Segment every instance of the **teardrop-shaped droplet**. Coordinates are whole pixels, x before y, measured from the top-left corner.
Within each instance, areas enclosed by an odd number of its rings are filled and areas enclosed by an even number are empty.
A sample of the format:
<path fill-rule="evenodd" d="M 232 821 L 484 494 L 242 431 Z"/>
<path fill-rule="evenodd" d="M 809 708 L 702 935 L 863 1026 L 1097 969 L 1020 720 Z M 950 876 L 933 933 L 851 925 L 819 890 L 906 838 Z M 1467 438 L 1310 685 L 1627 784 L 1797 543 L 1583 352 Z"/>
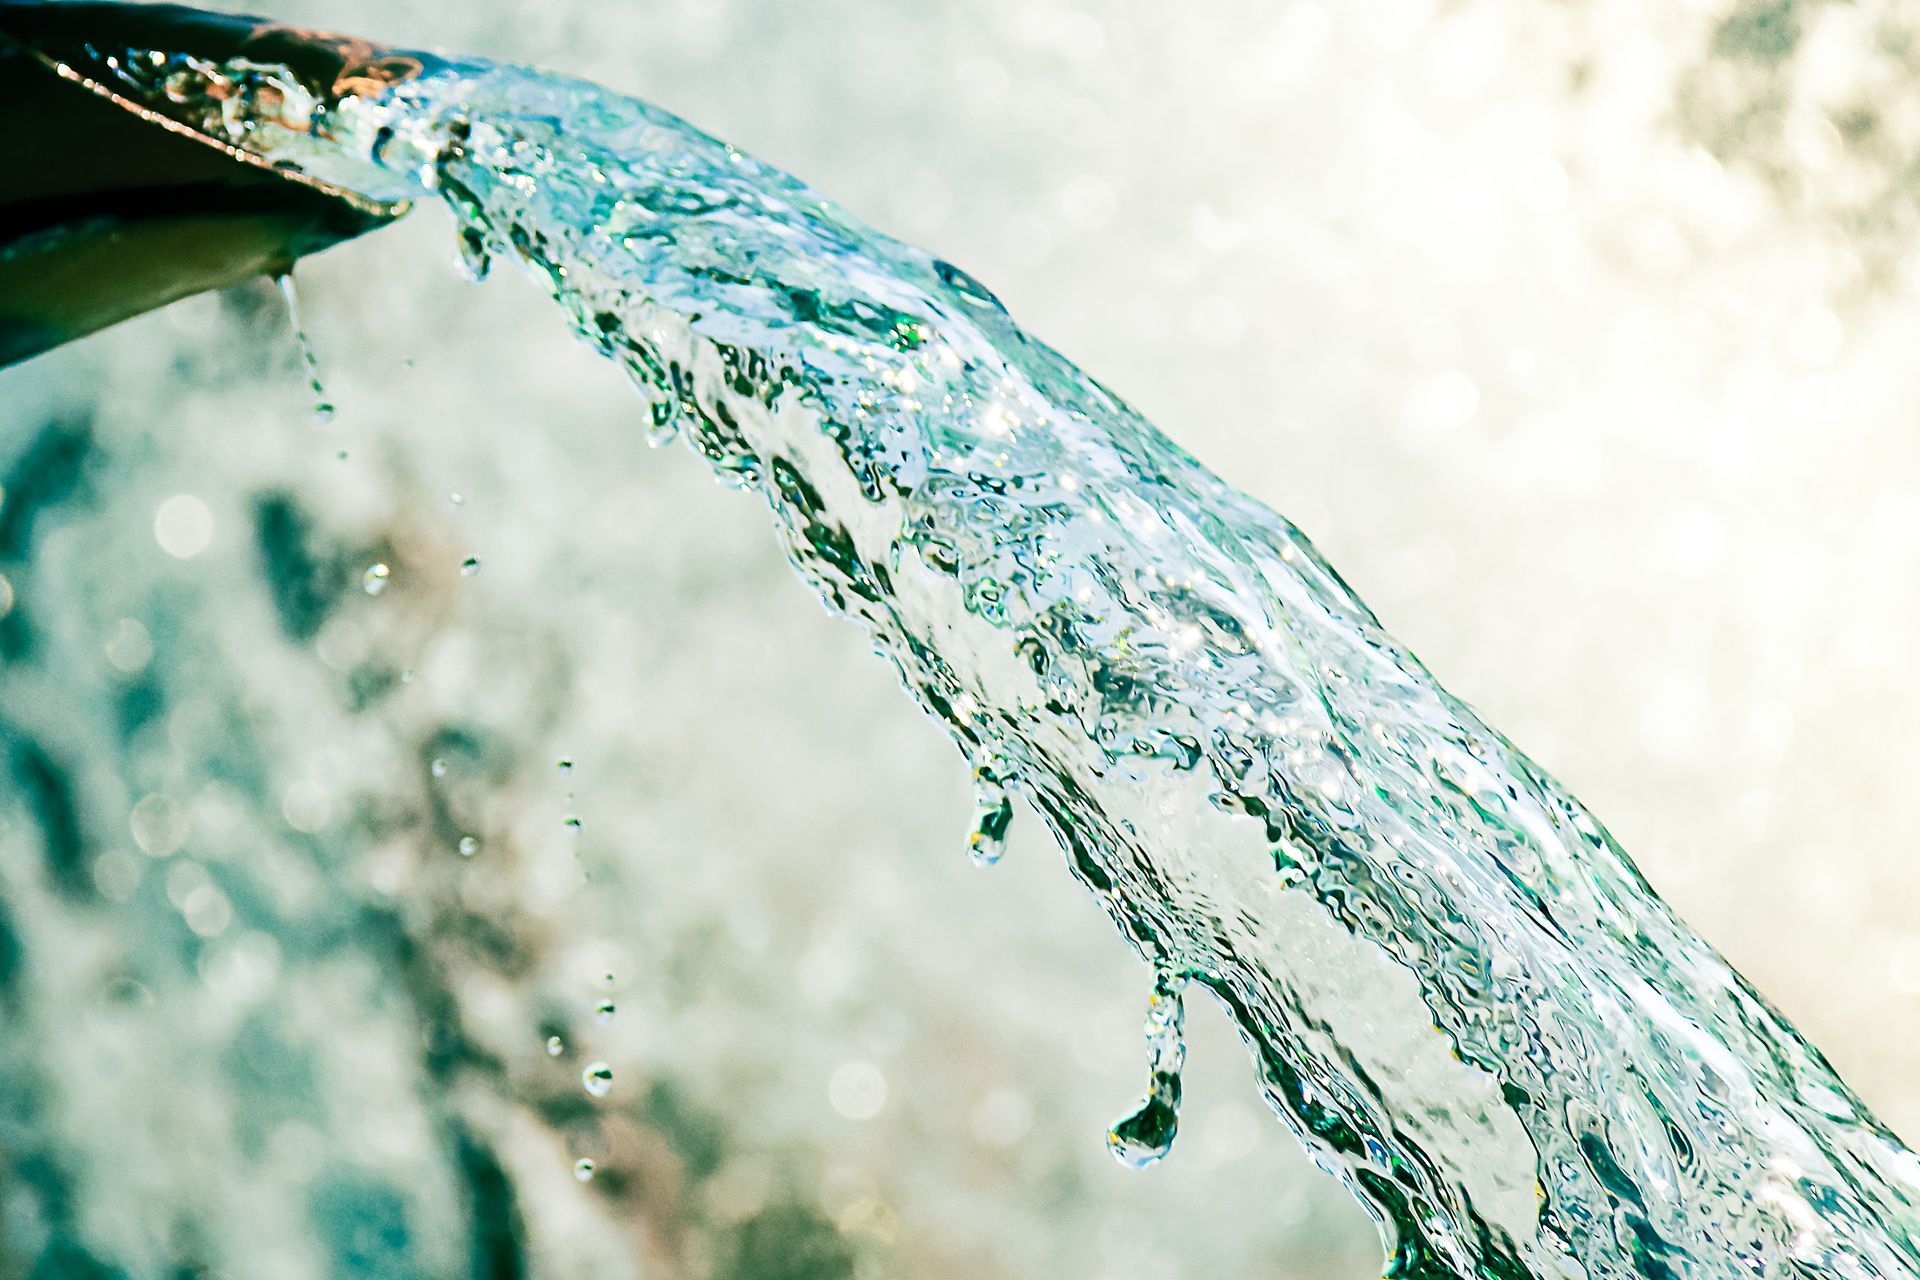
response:
<path fill-rule="evenodd" d="M 1177 1133 L 1185 1049 L 1183 1034 L 1184 1025 L 1183 982 L 1164 974 L 1158 978 L 1148 1003 L 1145 1026 L 1149 1055 L 1150 1081 L 1148 1093 L 1136 1110 L 1116 1123 L 1108 1133 L 1108 1147 L 1116 1159 L 1130 1168 L 1141 1169 L 1161 1159 L 1171 1150 Z"/>
<path fill-rule="evenodd" d="M 594 1175 L 596 1166 L 594 1161 L 588 1158 L 579 1158 L 573 1166 L 573 1173 L 576 1181 L 584 1184 L 590 1182 Z"/>
<path fill-rule="evenodd" d="M 481 564 L 478 556 L 469 556 L 462 561 L 460 567 L 460 574 L 464 577 L 472 577 L 480 571 Z"/>
<path fill-rule="evenodd" d="M 968 838 L 968 851 L 976 865 L 985 867 L 995 865 L 1004 854 L 1006 838 L 1013 818 L 1012 802 L 997 773 L 986 764 L 975 769 L 974 779 L 976 804 L 973 826 Z"/>
<path fill-rule="evenodd" d="M 595 1062 L 586 1067 L 582 1075 L 583 1086 L 590 1095 L 597 1097 L 605 1097 L 610 1093 L 613 1082 L 613 1073 L 611 1067 L 603 1062 Z"/>
<path fill-rule="evenodd" d="M 648 407 L 648 417 L 646 425 L 646 439 L 649 446 L 656 449 L 666 447 L 679 437 L 681 411 L 673 399 L 663 393 L 652 393 Z"/>
<path fill-rule="evenodd" d="M 462 227 L 456 238 L 456 246 L 462 274 L 472 283 L 483 282 L 488 276 L 491 268 L 492 252 L 484 232 L 476 227 Z"/>
<path fill-rule="evenodd" d="M 553 1035 L 548 1038 L 545 1045 L 547 1054 L 551 1057 L 559 1057 L 563 1052 L 565 1047 L 563 1039 L 558 1035 Z"/>
<path fill-rule="evenodd" d="M 615 1015 L 616 1009 L 615 1001 L 609 1000 L 601 1000 L 596 1006 L 594 1011 L 596 1022 L 603 1024 L 609 1023 Z"/>
<path fill-rule="evenodd" d="M 472 857 L 479 851 L 480 843 L 478 839 L 470 834 L 460 838 L 457 847 L 460 854 L 464 857 Z"/>
<path fill-rule="evenodd" d="M 363 575 L 362 583 L 364 591 L 371 596 L 377 596 L 385 590 L 391 575 L 391 568 L 386 563 L 375 563 L 368 568 Z"/>

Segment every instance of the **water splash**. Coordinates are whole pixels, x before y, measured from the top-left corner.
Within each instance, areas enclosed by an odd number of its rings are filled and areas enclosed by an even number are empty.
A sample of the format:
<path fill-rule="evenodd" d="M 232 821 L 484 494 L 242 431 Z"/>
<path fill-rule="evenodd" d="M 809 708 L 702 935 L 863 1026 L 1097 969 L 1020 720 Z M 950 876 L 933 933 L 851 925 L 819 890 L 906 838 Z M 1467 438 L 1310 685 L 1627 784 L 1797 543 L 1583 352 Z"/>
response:
<path fill-rule="evenodd" d="M 1015 325 L 990 290 L 958 269 L 864 227 L 806 186 L 651 107 L 574 80 L 471 62 L 435 70 L 377 99 L 328 103 L 302 131 L 209 98 L 203 128 L 378 199 L 437 192 L 453 210 L 463 245 L 512 256 L 546 282 L 579 334 L 632 375 L 657 435 L 671 424 L 726 482 L 764 495 L 796 566 L 830 606 L 864 626 L 969 758 L 996 760 L 1058 838 L 1073 869 L 1144 957 L 1211 994 L 1240 1028 L 1275 1112 L 1383 1223 L 1395 1275 L 1429 1277 L 1887 1277 L 1920 1275 L 1920 1165 L 1778 1013 L 1660 902 L 1603 827 L 1564 789 L 1444 689 L 1379 624 L 1295 527 L 1206 471 L 1118 398 Z M 1165 990 L 1148 1108 L 1116 1128 L 1123 1154 L 1162 1151 L 1177 1101 L 1179 998 Z"/>

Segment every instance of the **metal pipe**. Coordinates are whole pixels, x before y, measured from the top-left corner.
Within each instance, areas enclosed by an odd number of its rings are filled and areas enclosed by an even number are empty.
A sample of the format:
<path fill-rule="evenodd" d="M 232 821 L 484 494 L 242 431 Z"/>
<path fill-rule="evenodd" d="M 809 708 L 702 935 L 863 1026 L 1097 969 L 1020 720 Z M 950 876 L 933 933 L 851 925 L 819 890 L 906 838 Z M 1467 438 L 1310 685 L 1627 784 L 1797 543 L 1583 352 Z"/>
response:
<path fill-rule="evenodd" d="M 295 260 L 390 222 L 406 211 L 406 204 L 382 204 L 249 155 L 203 121 L 135 89 L 136 75 L 183 57 L 208 65 L 239 60 L 288 70 L 325 106 L 349 94 L 376 95 L 432 64 L 430 56 L 385 49 L 357 39 L 169 5 L 31 0 L 0 0 L 0 367 L 194 293 L 289 269 Z"/>

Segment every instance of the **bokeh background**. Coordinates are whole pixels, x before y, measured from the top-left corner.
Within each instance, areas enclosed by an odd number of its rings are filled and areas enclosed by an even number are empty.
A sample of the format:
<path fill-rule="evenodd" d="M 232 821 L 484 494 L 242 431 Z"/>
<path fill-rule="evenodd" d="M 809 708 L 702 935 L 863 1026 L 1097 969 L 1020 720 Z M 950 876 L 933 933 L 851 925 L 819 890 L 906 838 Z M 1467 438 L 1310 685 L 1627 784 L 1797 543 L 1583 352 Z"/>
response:
<path fill-rule="evenodd" d="M 1029 820 L 990 874 L 968 863 L 966 769 L 860 642 L 789 576 L 755 500 L 718 489 L 691 455 L 645 448 L 638 404 L 526 279 L 461 280 L 447 217 L 430 209 L 300 267 L 300 302 L 336 416 L 316 422 L 283 302 L 269 283 L 190 300 L 0 375 L 0 1073 L 0 1276 L 1046 1278 L 1068 1280 L 1367 1276 L 1380 1262 L 1372 1227 L 1258 1106 L 1246 1057 L 1211 1008 L 1195 1008 L 1183 1137 L 1164 1165 L 1129 1174 L 1101 1141 L 1146 1082 L 1138 1025 L 1149 979 Z M 849 209 L 985 279 L 1016 314 L 1229 478 L 1293 517 L 1439 676 L 1588 800 L 1682 913 L 1788 1012 L 1895 1129 L 1920 1139 L 1920 876 L 1906 819 L 1920 691 L 1920 319 L 1920 13 L 1876 0 L 1206 0 L 630 0 L 626 4 L 299 0 L 250 10 L 393 42 L 544 64 L 643 95 L 813 182 Z M 591 1097 L 581 1072 L 605 1062 L 613 1088 Z"/>

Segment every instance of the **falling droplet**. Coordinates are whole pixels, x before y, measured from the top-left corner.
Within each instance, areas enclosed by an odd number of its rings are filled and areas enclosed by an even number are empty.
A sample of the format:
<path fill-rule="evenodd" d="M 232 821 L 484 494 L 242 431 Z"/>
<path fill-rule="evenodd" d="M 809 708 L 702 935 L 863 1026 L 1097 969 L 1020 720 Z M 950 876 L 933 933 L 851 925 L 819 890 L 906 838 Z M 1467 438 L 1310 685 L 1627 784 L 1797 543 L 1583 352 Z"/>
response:
<path fill-rule="evenodd" d="M 595 1097 L 605 1097 L 610 1093 L 613 1081 L 613 1073 L 611 1067 L 603 1062 L 595 1062 L 586 1067 L 582 1075 L 583 1086 L 589 1094 Z"/>
<path fill-rule="evenodd" d="M 391 575 L 391 568 L 386 563 L 375 563 L 368 568 L 363 575 L 362 583 L 364 591 L 371 596 L 377 596 L 385 590 Z"/>
<path fill-rule="evenodd" d="M 610 1000 L 602 1000 L 596 1005 L 594 1013 L 597 1022 L 604 1025 L 612 1021 L 616 1011 L 615 1001 Z"/>
<path fill-rule="evenodd" d="M 481 567 L 478 557 L 470 556 L 462 561 L 460 568 L 460 574 L 464 577 L 471 577 L 478 573 Z"/>
<path fill-rule="evenodd" d="M 406 669 L 401 672 L 400 679 L 403 684 L 409 684 L 413 682 L 415 678 L 415 672 L 410 669 Z"/>
<path fill-rule="evenodd" d="M 465 502 L 464 496 L 456 491 L 450 495 L 450 504 L 457 507 L 463 506 Z"/>
<path fill-rule="evenodd" d="M 448 771 L 447 761 L 443 758 L 434 758 L 430 764 L 430 773 L 435 778 L 444 778 Z"/>
<path fill-rule="evenodd" d="M 563 773 L 570 773 L 573 767 L 573 762 L 571 758 L 563 757 L 556 761 L 556 767 Z"/>
<path fill-rule="evenodd" d="M 1006 838 L 1013 816 L 1012 802 L 999 776 L 989 765 L 981 764 L 974 771 L 976 809 L 973 827 L 968 838 L 969 853 L 977 866 L 986 867 L 996 864 L 1004 854 Z"/>
<path fill-rule="evenodd" d="M 564 1040 L 558 1035 L 553 1035 L 548 1038 L 545 1045 L 547 1054 L 551 1057 L 558 1057 L 564 1052 Z"/>
<path fill-rule="evenodd" d="M 564 820 L 563 824 L 569 831 L 576 832 L 582 828 L 582 821 L 578 816 L 572 815 L 568 815 Z"/>
<path fill-rule="evenodd" d="M 479 851 L 480 843 L 478 839 L 471 835 L 465 835 L 459 840 L 457 848 L 462 857 L 472 857 Z"/>
<path fill-rule="evenodd" d="M 310 391 L 315 399 L 311 412 L 314 419 L 323 424 L 331 421 L 335 412 L 334 406 L 329 402 L 320 376 L 319 365 L 300 318 L 296 287 L 291 273 L 283 273 L 275 278 L 286 304 L 295 340 L 300 352 Z"/>
<path fill-rule="evenodd" d="M 610 971 L 603 973 L 602 981 L 605 985 L 610 987 L 614 985 L 616 980 L 614 974 Z"/>
<path fill-rule="evenodd" d="M 490 273 L 492 254 L 484 233 L 476 227 L 465 227 L 460 230 L 456 239 L 456 243 L 461 270 L 469 282 L 476 283 L 484 281 Z"/>
<path fill-rule="evenodd" d="M 1167 1155 L 1175 1141 L 1182 1088 L 1181 1073 L 1185 1058 L 1183 982 L 1163 973 L 1158 978 L 1146 1009 L 1145 1030 L 1149 1052 L 1150 1082 L 1148 1094 L 1135 1111 L 1116 1123 L 1108 1133 L 1109 1151 L 1125 1166 L 1141 1170 Z"/>
<path fill-rule="evenodd" d="M 583 1184 L 590 1182 L 594 1175 L 596 1166 L 594 1161 L 588 1158 L 579 1158 L 573 1166 L 575 1180 Z"/>
<path fill-rule="evenodd" d="M 646 428 L 645 437 L 649 446 L 656 449 L 662 448 L 672 443 L 678 438 L 680 430 L 680 412 L 673 400 L 663 397 L 653 401 L 649 406 L 649 416 Z"/>

